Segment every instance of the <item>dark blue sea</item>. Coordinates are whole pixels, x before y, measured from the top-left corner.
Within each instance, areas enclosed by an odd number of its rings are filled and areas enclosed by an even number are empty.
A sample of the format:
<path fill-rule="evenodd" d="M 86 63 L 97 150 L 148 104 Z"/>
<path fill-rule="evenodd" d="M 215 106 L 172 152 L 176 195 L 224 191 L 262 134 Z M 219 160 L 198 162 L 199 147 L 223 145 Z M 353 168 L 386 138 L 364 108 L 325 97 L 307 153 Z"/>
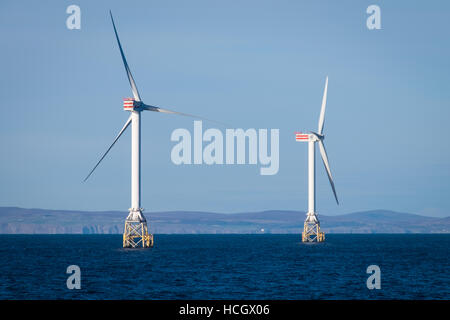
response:
<path fill-rule="evenodd" d="M 449 253 L 450 234 L 430 235 L 340 235 L 328 234 L 325 243 L 313 244 L 301 244 L 299 235 L 155 235 L 155 247 L 150 249 L 122 249 L 122 235 L 0 235 L 0 299 L 290 299 L 450 299 Z M 81 270 L 81 290 L 69 290 L 65 284 L 69 275 L 65 272 L 69 265 L 78 265 Z M 369 290 L 365 284 L 370 275 L 365 272 L 369 265 L 379 265 L 381 273 L 381 289 Z"/>

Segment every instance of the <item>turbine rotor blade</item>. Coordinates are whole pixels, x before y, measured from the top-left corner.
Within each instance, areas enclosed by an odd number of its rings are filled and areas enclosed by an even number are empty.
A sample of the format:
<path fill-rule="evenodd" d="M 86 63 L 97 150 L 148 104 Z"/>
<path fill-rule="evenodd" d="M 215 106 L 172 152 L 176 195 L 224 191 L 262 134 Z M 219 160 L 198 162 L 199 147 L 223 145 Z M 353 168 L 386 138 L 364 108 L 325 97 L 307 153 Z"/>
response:
<path fill-rule="evenodd" d="M 318 142 L 322 160 L 324 164 L 332 190 L 334 194 L 337 204 L 339 204 L 333 180 L 330 168 L 326 151 L 322 140 L 319 140 Z"/>
<path fill-rule="evenodd" d="M 121 130 L 118 134 L 113 142 L 97 163 L 84 180 L 83 182 L 85 182 L 91 175 L 101 162 L 106 156 L 111 149 L 129 125 L 131 123 L 132 119 L 131 114 L 129 118 Z"/>
<path fill-rule="evenodd" d="M 328 75 L 326 78 L 326 80 L 325 87 L 323 97 L 321 109 L 318 126 L 318 134 L 322 135 L 323 128 L 324 124 L 326 104 L 327 98 L 328 79 Z"/>
<path fill-rule="evenodd" d="M 129 67 L 126 60 L 120 41 L 118 35 L 113 18 L 111 11 L 110 12 L 111 20 L 112 22 L 115 34 L 122 58 L 127 75 L 129 82 L 130 83 L 134 98 L 137 101 L 141 101 L 141 100 L 137 87 L 133 78 Z"/>
<path fill-rule="evenodd" d="M 170 110 L 148 105 L 145 105 L 141 108 L 144 110 L 158 112 L 170 114 L 174 114 L 188 117 L 195 118 L 212 122 L 225 126 L 226 126 L 226 124 L 213 120 L 194 115 Z"/>

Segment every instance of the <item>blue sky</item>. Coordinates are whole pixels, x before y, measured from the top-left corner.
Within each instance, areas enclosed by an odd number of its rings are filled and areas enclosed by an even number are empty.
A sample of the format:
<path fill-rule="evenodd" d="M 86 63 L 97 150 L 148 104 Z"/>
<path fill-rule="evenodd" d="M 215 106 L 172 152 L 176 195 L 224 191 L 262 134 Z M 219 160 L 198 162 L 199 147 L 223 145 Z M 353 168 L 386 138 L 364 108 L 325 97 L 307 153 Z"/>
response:
<path fill-rule="evenodd" d="M 87 183 L 81 182 L 128 118 L 122 107 L 122 98 L 132 96 L 107 12 L 112 9 L 124 51 L 144 102 L 223 121 L 237 128 L 280 128 L 280 170 L 276 176 L 261 176 L 256 165 L 177 166 L 170 161 L 170 152 L 175 143 L 170 141 L 171 132 L 179 127 L 193 131 L 193 119 L 145 112 L 142 119 L 142 204 L 147 212 L 165 210 L 200 210 L 232 212 L 284 209 L 307 210 L 307 146 L 294 140 L 296 130 L 316 130 L 325 78 L 329 76 L 328 100 L 325 127 L 325 141 L 341 205 L 336 205 L 322 165 L 317 157 L 317 212 L 329 215 L 381 208 L 434 216 L 448 216 L 450 209 L 449 103 L 450 99 L 448 1 L 193 1 L 48 1 L 44 2 L 2 1 L 0 5 L 1 68 L 0 167 L 0 205 L 34 208 L 96 210 L 127 210 L 130 204 L 130 131 L 124 135 Z M 381 7 L 381 30 L 368 30 L 366 8 L 373 3 Z M 71 3 L 81 7 L 81 30 L 68 30 L 66 9 Z M 203 122 L 204 128 L 216 126 Z"/>

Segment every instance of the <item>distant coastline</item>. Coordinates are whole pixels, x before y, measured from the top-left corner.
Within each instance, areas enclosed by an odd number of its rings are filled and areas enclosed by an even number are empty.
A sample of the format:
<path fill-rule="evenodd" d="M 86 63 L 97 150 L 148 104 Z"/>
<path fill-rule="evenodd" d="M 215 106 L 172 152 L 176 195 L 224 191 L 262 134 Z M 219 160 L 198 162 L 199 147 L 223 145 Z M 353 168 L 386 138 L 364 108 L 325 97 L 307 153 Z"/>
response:
<path fill-rule="evenodd" d="M 179 211 L 159 212 L 147 212 L 146 216 L 152 233 L 169 234 L 247 234 L 270 233 L 285 234 L 300 233 L 303 228 L 305 213 L 298 211 L 272 210 L 259 212 L 247 212 L 228 214 L 208 212 Z M 114 211 L 93 212 L 83 211 L 35 209 L 27 209 L 15 207 L 0 207 L 0 234 L 117 234 L 122 233 L 126 212 Z M 321 219 L 321 227 L 325 233 L 450 233 L 450 217 L 440 218 L 383 210 L 374 210 L 333 216 L 320 215 Z"/>

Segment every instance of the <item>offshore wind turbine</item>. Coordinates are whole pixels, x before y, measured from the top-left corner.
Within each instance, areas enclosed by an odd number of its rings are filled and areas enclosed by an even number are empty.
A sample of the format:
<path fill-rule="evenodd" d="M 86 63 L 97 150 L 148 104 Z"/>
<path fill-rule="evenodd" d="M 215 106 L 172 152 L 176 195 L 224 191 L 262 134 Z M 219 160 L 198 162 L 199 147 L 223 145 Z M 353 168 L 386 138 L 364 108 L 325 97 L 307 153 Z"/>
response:
<path fill-rule="evenodd" d="M 129 126 L 131 123 L 131 208 L 129 208 L 129 213 L 125 221 L 123 237 L 123 247 L 136 247 L 141 246 L 145 248 L 152 247 L 154 242 L 153 235 L 149 234 L 146 220 L 142 212 L 141 203 L 141 130 L 140 128 L 142 111 L 149 111 L 174 114 L 203 119 L 203 118 L 154 106 L 148 105 L 143 102 L 140 96 L 136 85 L 125 57 L 119 38 L 111 11 L 110 15 L 115 35 L 128 79 L 132 90 L 133 98 L 125 98 L 123 104 L 124 110 L 128 111 L 131 113 L 128 119 L 112 143 L 84 180 L 85 181 L 89 178 L 114 145 Z"/>
<path fill-rule="evenodd" d="M 318 131 L 307 133 L 296 132 L 296 141 L 308 142 L 308 210 L 304 224 L 304 229 L 302 235 L 302 242 L 321 242 L 325 240 L 325 234 L 320 231 L 320 224 L 315 207 L 316 206 L 315 185 L 315 144 L 318 143 L 321 156 L 337 205 L 339 204 L 332 176 L 326 151 L 323 141 L 325 137 L 323 133 L 328 85 L 328 77 L 326 77 L 325 87 L 322 102 L 318 125 Z"/>

